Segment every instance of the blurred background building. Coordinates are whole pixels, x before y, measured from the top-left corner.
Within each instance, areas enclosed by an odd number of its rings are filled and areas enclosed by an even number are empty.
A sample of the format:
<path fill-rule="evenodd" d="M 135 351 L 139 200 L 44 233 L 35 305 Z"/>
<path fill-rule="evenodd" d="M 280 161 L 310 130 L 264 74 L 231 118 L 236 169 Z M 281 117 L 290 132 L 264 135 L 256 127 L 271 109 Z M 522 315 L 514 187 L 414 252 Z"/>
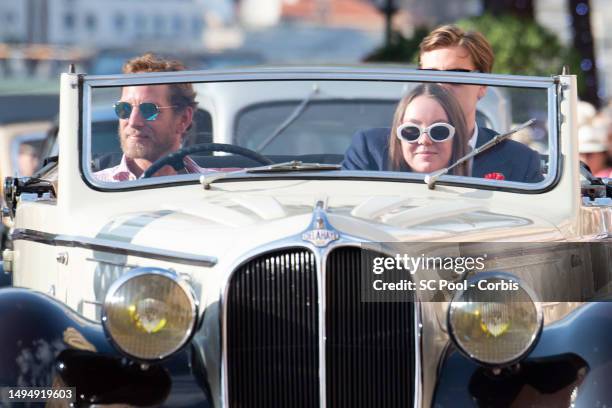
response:
<path fill-rule="evenodd" d="M 409 38 L 419 26 L 432 27 L 482 13 L 493 0 L 104 0 L 19 0 L 0 2 L 0 74 L 4 77 L 29 77 L 54 78 L 73 60 L 82 64 L 78 67 L 91 73 L 92 61 L 99 57 L 108 59 L 109 51 L 123 50 L 103 69 L 116 70 L 118 61 L 130 53 L 135 54 L 147 50 L 189 55 L 201 54 L 197 68 L 256 63 L 357 63 L 385 41 L 385 15 L 380 11 L 387 5 L 393 6 L 392 28 Z M 607 0 L 591 0 L 583 3 L 570 0 L 499 0 L 504 3 L 528 4 L 538 22 L 553 31 L 565 45 L 572 45 L 572 18 L 567 5 L 577 3 L 580 10 L 589 9 L 595 49 L 599 97 L 612 96 L 612 64 L 612 31 L 605 28 L 612 25 L 612 8 Z M 101 69 L 96 73 L 110 73 Z"/>
<path fill-rule="evenodd" d="M 135 46 L 147 45 L 202 48 L 203 14 L 201 2 L 194 0 L 107 0 L 103 1 L 83 0 L 22 0 L 0 2 L 0 37 L 4 43 L 19 44 L 38 44 L 71 45 L 100 48 L 113 47 L 129 48 Z"/>
<path fill-rule="evenodd" d="M 462 0 L 458 1 L 438 0 L 429 0 L 425 1 L 419 0 L 397 0 L 401 8 L 409 12 L 411 22 L 413 26 L 427 26 L 431 27 L 450 22 L 466 17 L 479 14 L 482 10 L 481 0 Z"/>

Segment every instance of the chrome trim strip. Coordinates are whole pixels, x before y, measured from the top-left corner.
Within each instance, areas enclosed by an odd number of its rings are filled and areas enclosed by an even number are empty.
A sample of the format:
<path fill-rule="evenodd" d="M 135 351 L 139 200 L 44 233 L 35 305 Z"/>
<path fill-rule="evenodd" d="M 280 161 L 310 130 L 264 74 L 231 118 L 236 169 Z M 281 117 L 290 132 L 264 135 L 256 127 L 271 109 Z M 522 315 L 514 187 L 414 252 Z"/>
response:
<path fill-rule="evenodd" d="M 318 283 L 318 287 L 319 297 L 318 301 L 319 319 L 319 375 L 320 379 L 319 383 L 320 399 L 320 408 L 326 408 L 326 393 L 327 389 L 326 374 L 326 339 L 327 335 L 326 330 L 326 288 L 325 284 L 326 272 L 326 260 L 328 251 L 324 248 L 318 247 L 319 251 L 314 251 L 317 269 L 316 272 Z"/>
<path fill-rule="evenodd" d="M 335 171 L 318 171 L 306 173 L 300 172 L 294 173 L 290 172 L 266 174 L 258 173 L 254 174 L 241 171 L 226 174 L 220 182 L 230 182 L 263 181 L 267 179 L 278 180 L 294 179 L 305 180 L 327 180 L 325 179 L 353 181 L 403 182 L 410 181 L 420 184 L 424 184 L 424 174 L 376 171 L 364 170 L 339 170 Z M 448 183 L 449 186 L 475 188 L 486 186 L 493 190 L 499 190 L 510 189 L 514 192 L 526 194 L 539 191 L 550 186 L 551 181 L 547 178 L 537 183 L 529 183 L 500 180 L 491 180 L 483 178 L 451 175 L 444 175 L 439 178 L 439 183 Z M 128 188 L 141 188 L 151 186 L 158 188 L 168 187 L 177 183 L 192 184 L 199 184 L 200 174 L 188 174 L 168 176 L 161 181 L 155 178 L 134 180 L 118 183 L 97 181 L 88 169 L 86 174 L 90 177 L 89 181 L 93 186 L 105 189 L 107 191 L 124 191 Z M 558 159 L 553 155 L 551 163 L 556 165 Z M 551 165 L 551 169 L 557 169 Z"/>
<path fill-rule="evenodd" d="M 125 74 L 98 76 L 84 75 L 84 83 L 94 87 L 124 86 L 130 84 L 136 85 L 166 83 L 197 82 L 263 81 L 268 80 L 376 80 L 401 81 L 446 82 L 500 86 L 516 86 L 530 88 L 547 88 L 556 80 L 551 77 L 541 77 L 472 73 L 451 73 L 440 71 L 417 70 L 403 67 L 364 66 L 326 67 L 263 67 L 255 68 L 193 71 L 144 73 L 137 76 Z"/>
<path fill-rule="evenodd" d="M 423 340 L 422 331 L 422 307 L 421 302 L 416 299 L 414 301 L 414 332 L 415 345 L 414 372 L 414 397 L 413 404 L 414 408 L 421 408 L 422 404 L 422 389 L 423 379 L 422 368 L 421 341 Z"/>
<path fill-rule="evenodd" d="M 88 83 L 84 83 L 83 88 L 83 102 L 81 106 L 82 109 L 80 113 L 82 119 L 81 122 L 81 132 L 79 136 L 80 145 L 82 146 L 82 151 L 79 151 L 82 161 L 79 165 L 80 171 L 84 171 L 85 176 L 93 181 L 95 179 L 91 170 L 92 156 L 92 124 L 93 120 L 92 115 L 92 88 Z"/>
<path fill-rule="evenodd" d="M 163 249 L 132 244 L 118 241 L 77 236 L 54 234 L 44 232 L 25 229 L 16 229 L 11 234 L 11 240 L 25 240 L 55 246 L 81 248 L 129 256 L 135 256 L 155 259 L 162 261 L 175 262 L 183 264 L 198 266 L 212 267 L 217 264 L 217 259 L 214 257 L 167 250 Z"/>
<path fill-rule="evenodd" d="M 129 268 L 131 269 L 141 267 L 140 265 L 132 264 L 127 264 L 119 262 L 115 262 L 107 260 L 97 259 L 89 257 L 84 260 L 96 263 L 104 264 L 121 267 L 124 268 Z"/>
<path fill-rule="evenodd" d="M 561 121 L 557 119 L 560 111 L 560 99 L 557 90 L 557 86 L 562 86 L 560 85 L 550 86 L 548 90 L 548 97 L 547 101 L 548 107 L 548 121 L 547 126 L 549 134 L 548 137 L 549 146 L 548 151 L 557 153 L 549 155 L 548 172 L 548 177 L 552 172 L 556 178 L 560 178 L 563 170 L 564 169 L 558 168 L 559 158 L 561 154 L 560 143 L 560 131 Z"/>

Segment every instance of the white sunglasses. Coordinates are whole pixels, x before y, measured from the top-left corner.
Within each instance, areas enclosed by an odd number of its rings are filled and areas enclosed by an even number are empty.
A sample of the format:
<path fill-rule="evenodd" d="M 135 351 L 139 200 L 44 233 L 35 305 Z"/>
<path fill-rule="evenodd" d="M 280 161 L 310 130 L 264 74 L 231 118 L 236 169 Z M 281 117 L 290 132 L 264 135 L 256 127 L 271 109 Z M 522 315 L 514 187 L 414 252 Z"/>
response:
<path fill-rule="evenodd" d="M 401 125 L 396 129 L 396 136 L 401 140 L 403 140 L 409 143 L 416 143 L 422 134 L 426 133 L 432 142 L 443 142 L 452 138 L 455 133 L 455 128 L 450 124 L 442 122 L 435 123 L 425 128 L 413 123 L 408 122 Z"/>

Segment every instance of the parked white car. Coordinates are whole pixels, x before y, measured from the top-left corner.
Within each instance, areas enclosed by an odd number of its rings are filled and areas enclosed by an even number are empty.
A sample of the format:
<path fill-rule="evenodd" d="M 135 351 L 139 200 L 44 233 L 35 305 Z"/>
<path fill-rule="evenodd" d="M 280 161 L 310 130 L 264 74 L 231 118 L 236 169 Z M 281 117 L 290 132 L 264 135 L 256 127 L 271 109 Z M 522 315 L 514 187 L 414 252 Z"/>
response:
<path fill-rule="evenodd" d="M 612 403 L 609 371 L 612 304 L 605 302 L 612 273 L 612 184 L 580 171 L 576 134 L 576 80 L 572 75 L 542 78 L 403 70 L 392 68 L 283 68 L 97 76 L 62 74 L 58 158 L 29 180 L 9 178 L 5 184 L 7 212 L 13 218 L 12 249 L 4 253 L 5 270 L 13 274 L 14 287 L 0 289 L 0 386 L 75 387 L 77 404 L 127 404 L 132 406 L 309 407 L 503 406 L 507 405 L 588 406 Z M 405 93 L 424 82 L 488 85 L 489 94 L 478 108 L 505 147 L 514 124 L 523 123 L 540 145 L 540 178 L 528 182 L 504 179 L 501 173 L 477 177 L 403 171 L 345 170 L 340 166 L 357 130 L 390 126 L 394 107 Z M 201 167 L 199 172 L 116 182 L 101 181 L 93 173 L 117 163 L 117 148 L 96 123 L 94 108 L 124 86 L 193 82 L 200 108 L 209 115 L 209 127 L 193 137 L 193 144 L 159 162 L 179 167 L 187 154 Z"/>

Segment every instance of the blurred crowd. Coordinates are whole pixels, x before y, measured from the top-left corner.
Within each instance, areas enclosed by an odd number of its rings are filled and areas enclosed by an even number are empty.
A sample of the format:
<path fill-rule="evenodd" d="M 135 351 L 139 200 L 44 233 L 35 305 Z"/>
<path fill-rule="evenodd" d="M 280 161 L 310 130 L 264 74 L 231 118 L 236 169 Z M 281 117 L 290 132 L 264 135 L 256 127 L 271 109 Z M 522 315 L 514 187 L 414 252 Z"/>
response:
<path fill-rule="evenodd" d="M 612 102 L 597 112 L 594 106 L 586 102 L 580 101 L 578 107 L 578 123 L 579 129 L 578 133 L 580 158 L 589 168 L 592 174 L 598 177 L 612 177 Z"/>

